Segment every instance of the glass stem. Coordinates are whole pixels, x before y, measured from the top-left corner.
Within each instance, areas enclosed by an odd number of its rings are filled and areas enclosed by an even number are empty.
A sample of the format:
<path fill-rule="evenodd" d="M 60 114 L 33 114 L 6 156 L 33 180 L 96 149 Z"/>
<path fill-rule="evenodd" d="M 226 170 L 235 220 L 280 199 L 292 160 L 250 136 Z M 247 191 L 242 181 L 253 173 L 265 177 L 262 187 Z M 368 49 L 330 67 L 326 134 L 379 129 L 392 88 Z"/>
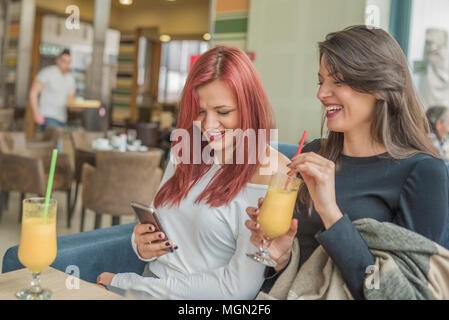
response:
<path fill-rule="evenodd" d="M 41 293 L 43 291 L 40 285 L 40 273 L 32 273 L 32 278 L 30 290 L 32 293 L 37 294 Z"/>
<path fill-rule="evenodd" d="M 265 244 L 265 240 L 263 240 L 262 239 L 260 249 L 259 247 L 261 257 L 266 260 L 271 260 L 271 259 L 268 252 L 268 248 Z"/>

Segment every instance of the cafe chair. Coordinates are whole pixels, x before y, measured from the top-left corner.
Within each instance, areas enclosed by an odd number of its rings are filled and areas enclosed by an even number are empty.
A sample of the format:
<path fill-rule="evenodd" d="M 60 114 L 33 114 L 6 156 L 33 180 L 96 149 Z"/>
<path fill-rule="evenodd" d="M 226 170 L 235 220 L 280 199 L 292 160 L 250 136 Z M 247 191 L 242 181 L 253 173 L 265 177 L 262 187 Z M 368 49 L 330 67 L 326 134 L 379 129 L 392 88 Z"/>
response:
<path fill-rule="evenodd" d="M 158 124 L 154 123 L 138 123 L 137 126 L 137 139 L 141 140 L 142 144 L 150 148 L 160 147 L 159 146 L 159 128 Z"/>
<path fill-rule="evenodd" d="M 71 134 L 71 139 L 73 147 L 76 150 L 82 149 L 83 150 L 92 150 L 92 142 L 97 139 L 100 138 L 104 138 L 105 136 L 104 132 L 100 131 L 88 131 L 80 130 L 78 131 L 72 131 Z"/>
<path fill-rule="evenodd" d="M 103 272 L 120 273 L 130 272 L 139 274 L 142 274 L 146 263 L 140 260 L 135 253 L 131 244 L 131 237 L 134 228 L 137 223 L 129 223 L 96 230 L 58 237 L 58 253 L 52 267 L 61 271 L 66 272 L 68 266 L 78 266 L 80 272 L 79 277 L 83 280 L 95 283 L 97 276 Z M 17 256 L 18 246 L 13 246 L 7 250 L 3 258 L 2 273 L 8 272 L 23 268 Z M 299 145 L 278 143 L 272 146 L 288 157 L 293 156 L 296 152 Z M 144 204 L 148 204 L 148 201 L 143 201 Z"/>
<path fill-rule="evenodd" d="M 52 151 L 53 145 L 44 145 L 40 144 L 36 145 L 27 143 L 24 132 L 0 132 L 0 186 L 1 190 L 0 201 L 0 217 L 2 209 L 6 206 L 7 196 L 9 192 L 20 192 L 20 201 L 18 217 L 20 223 L 22 215 L 22 202 L 27 193 L 35 194 L 39 196 L 45 196 L 51 161 Z M 73 169 L 68 155 L 62 153 L 58 155 L 53 183 L 53 190 L 66 192 L 67 196 L 67 211 L 69 212 Z"/>
<path fill-rule="evenodd" d="M 135 215 L 130 205 L 130 201 L 136 201 L 148 206 L 154 197 L 162 177 L 162 171 L 159 166 L 162 155 L 162 151 L 157 149 L 146 152 L 132 152 L 96 151 L 96 166 L 94 167 L 86 163 L 83 165 L 81 182 L 83 186 L 82 199 L 83 206 L 82 210 L 80 230 L 83 231 L 86 209 L 92 210 L 96 214 L 95 219 L 95 229 L 99 229 L 101 222 L 101 214 L 107 214 L 112 215 L 113 226 L 120 223 L 120 216 L 125 215 Z"/>
<path fill-rule="evenodd" d="M 74 198 L 71 206 L 70 213 L 70 219 L 72 218 L 76 206 L 79 190 L 79 186 L 81 182 L 81 177 L 82 167 L 84 163 L 88 163 L 95 167 L 95 153 L 92 147 L 92 143 L 95 139 L 104 137 L 104 133 L 96 131 L 72 131 L 71 134 L 71 140 L 74 153 L 74 178 L 76 183 L 75 188 Z"/>
<path fill-rule="evenodd" d="M 32 148 L 43 150 L 45 153 L 47 149 L 48 150 L 57 149 L 59 141 L 62 139 L 63 133 L 63 129 L 59 127 L 46 127 L 45 131 L 38 133 L 34 139 L 27 139 L 26 143 L 27 147 Z"/>

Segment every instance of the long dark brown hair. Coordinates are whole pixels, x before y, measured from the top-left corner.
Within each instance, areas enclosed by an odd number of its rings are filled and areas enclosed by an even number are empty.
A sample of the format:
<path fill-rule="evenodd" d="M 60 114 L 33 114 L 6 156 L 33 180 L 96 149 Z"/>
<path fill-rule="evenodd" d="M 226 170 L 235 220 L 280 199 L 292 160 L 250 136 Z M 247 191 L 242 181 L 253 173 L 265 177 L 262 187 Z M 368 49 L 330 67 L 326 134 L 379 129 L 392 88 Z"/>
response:
<path fill-rule="evenodd" d="M 349 27 L 341 31 L 328 34 L 324 42 L 319 42 L 320 61 L 324 56 L 329 74 L 358 92 L 375 95 L 377 101 L 371 126 L 371 134 L 374 141 L 384 145 L 387 150 L 387 156 L 396 159 L 402 159 L 410 157 L 418 153 L 425 153 L 441 158 L 426 135 L 430 129 L 422 104 L 415 91 L 409 71 L 406 58 L 398 43 L 392 36 L 382 29 L 360 25 Z M 339 166 L 339 159 L 343 149 L 344 133 L 329 131 L 326 139 L 322 138 L 318 154 L 336 163 L 337 171 Z M 302 203 L 308 205 L 311 209 L 311 198 L 306 186 L 302 184 L 298 197 Z M 321 137 L 325 136 L 325 114 L 323 111 L 321 130 Z"/>

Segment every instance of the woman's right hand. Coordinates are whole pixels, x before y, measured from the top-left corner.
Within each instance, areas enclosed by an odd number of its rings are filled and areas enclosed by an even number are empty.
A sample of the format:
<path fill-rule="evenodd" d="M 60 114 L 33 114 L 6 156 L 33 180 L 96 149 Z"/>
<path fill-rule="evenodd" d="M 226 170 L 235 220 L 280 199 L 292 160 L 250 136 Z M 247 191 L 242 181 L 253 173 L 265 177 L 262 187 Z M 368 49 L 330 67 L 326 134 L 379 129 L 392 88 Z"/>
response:
<path fill-rule="evenodd" d="M 45 118 L 43 117 L 39 114 L 35 113 L 34 116 L 34 120 L 36 124 L 40 125 L 44 125 L 45 123 Z"/>
<path fill-rule="evenodd" d="M 170 240 L 162 241 L 165 237 L 164 232 L 155 232 L 155 228 L 154 225 L 148 224 L 137 224 L 134 228 L 134 242 L 136 243 L 139 256 L 144 259 L 149 259 L 170 253 L 164 249 L 166 249 L 174 246 L 173 245 Z M 177 249 L 177 247 L 174 248 Z"/>
<path fill-rule="evenodd" d="M 297 219 L 292 219 L 291 226 L 287 233 L 269 242 L 268 249 L 269 254 L 272 259 L 278 263 L 274 270 L 278 271 L 284 269 L 287 265 L 290 258 L 293 242 L 297 232 L 298 223 Z M 260 212 L 259 208 L 260 208 L 263 202 L 263 198 L 260 198 L 258 202 L 258 208 L 252 207 L 248 207 L 246 211 L 251 220 L 247 220 L 245 223 L 246 227 L 251 231 L 251 243 L 258 248 L 260 247 L 264 240 L 263 238 L 263 234 L 257 222 L 257 219 Z"/>

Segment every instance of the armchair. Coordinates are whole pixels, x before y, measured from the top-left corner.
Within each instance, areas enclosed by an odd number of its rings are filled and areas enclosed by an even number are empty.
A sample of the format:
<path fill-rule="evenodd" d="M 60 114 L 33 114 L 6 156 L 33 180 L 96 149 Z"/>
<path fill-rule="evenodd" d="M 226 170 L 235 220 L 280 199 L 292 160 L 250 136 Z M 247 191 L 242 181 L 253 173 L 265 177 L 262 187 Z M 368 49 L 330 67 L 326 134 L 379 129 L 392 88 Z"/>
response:
<path fill-rule="evenodd" d="M 155 195 L 160 182 L 162 178 L 162 170 L 158 167 L 162 156 L 162 150 L 157 149 L 146 152 L 130 152 L 96 151 L 96 168 L 86 163 L 83 165 L 82 176 L 83 191 L 82 196 L 83 204 L 80 231 L 83 231 L 85 213 L 86 209 L 90 209 L 96 213 L 95 224 L 95 229 L 99 228 L 101 220 L 101 214 L 109 214 L 113 216 L 113 225 L 119 224 L 120 215 L 135 215 L 129 204 L 132 200 L 149 205 Z"/>
<path fill-rule="evenodd" d="M 73 202 L 70 211 L 70 218 L 68 222 L 68 227 L 70 227 L 70 222 L 74 212 L 76 206 L 81 178 L 82 168 L 84 163 L 88 163 L 94 166 L 95 164 L 95 158 L 92 151 L 90 151 L 92 147 L 92 143 L 95 139 L 104 137 L 104 133 L 95 131 L 75 131 L 71 133 L 71 140 L 75 156 L 75 166 L 74 177 L 76 184 L 75 188 L 75 192 Z"/>
<path fill-rule="evenodd" d="M 29 140 L 26 143 L 27 147 L 39 150 L 39 149 L 44 151 L 53 149 L 58 147 L 59 142 L 62 137 L 63 133 L 63 129 L 59 127 L 47 127 L 44 132 L 38 135 L 37 139 Z"/>
<path fill-rule="evenodd" d="M 144 145 L 151 148 L 158 147 L 159 143 L 158 144 L 159 134 L 159 128 L 157 124 L 153 123 L 138 123 L 137 126 L 137 138 L 141 140 L 143 145 Z"/>

